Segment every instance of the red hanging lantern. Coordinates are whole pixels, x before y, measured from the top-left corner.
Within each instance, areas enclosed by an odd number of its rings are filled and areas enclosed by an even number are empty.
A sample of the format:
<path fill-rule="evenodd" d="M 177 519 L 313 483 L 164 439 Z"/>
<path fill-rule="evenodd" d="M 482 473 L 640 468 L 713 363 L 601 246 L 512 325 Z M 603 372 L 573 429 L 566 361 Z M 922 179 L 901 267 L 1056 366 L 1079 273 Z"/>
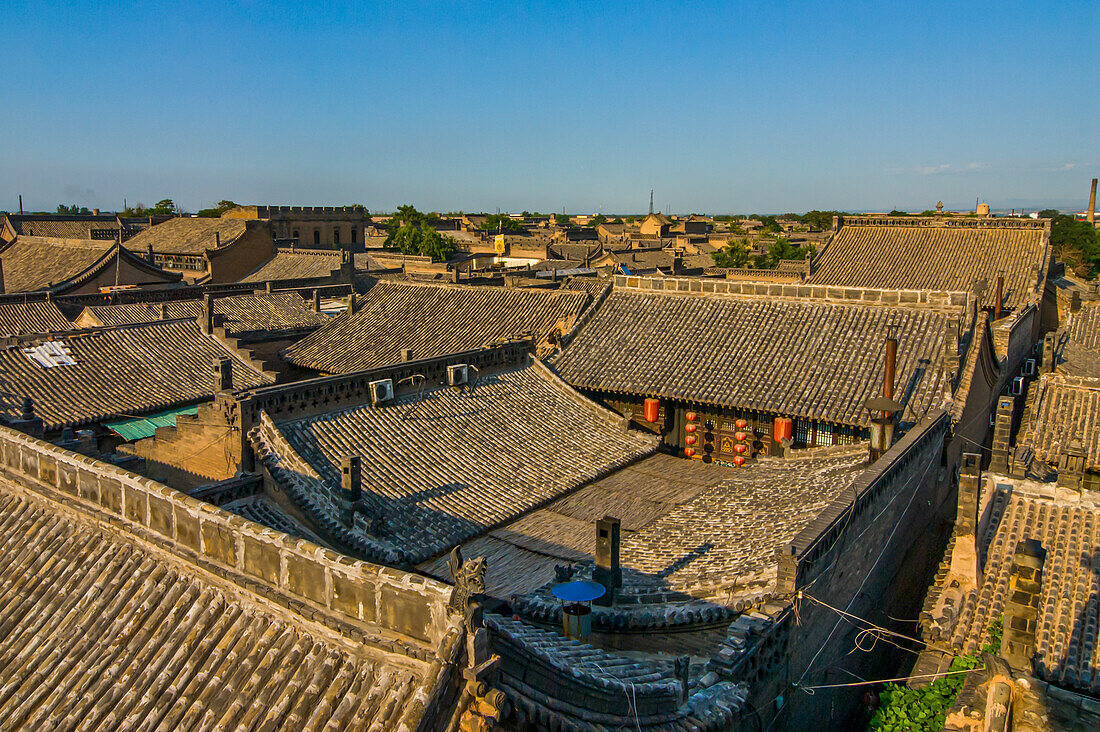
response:
<path fill-rule="evenodd" d="M 793 432 L 793 420 L 789 418 L 779 417 L 774 419 L 773 432 L 774 438 L 776 442 L 781 442 L 785 439 L 791 439 Z"/>
<path fill-rule="evenodd" d="M 696 437 L 692 435 L 688 435 L 685 440 L 686 444 L 690 445 L 694 445 L 696 441 Z"/>
<path fill-rule="evenodd" d="M 739 419 L 735 421 L 735 426 L 739 429 L 743 429 L 748 426 L 748 422 L 743 419 Z"/>
<path fill-rule="evenodd" d="M 685 431 L 689 433 L 694 433 L 698 427 L 694 424 L 689 424 L 685 427 Z"/>
<path fill-rule="evenodd" d="M 733 463 L 739 467 L 744 465 L 747 460 L 743 457 L 739 455 L 733 458 Z"/>
<path fill-rule="evenodd" d="M 694 421 L 697 419 L 697 415 L 694 411 L 690 411 L 686 413 L 686 419 L 689 421 Z"/>
<path fill-rule="evenodd" d="M 742 444 L 736 444 L 734 447 L 735 452 L 740 453 L 744 453 L 747 449 L 746 445 Z"/>
<path fill-rule="evenodd" d="M 647 421 L 653 423 L 658 421 L 659 415 L 660 403 L 658 399 L 646 398 L 644 401 L 644 416 Z"/>
<path fill-rule="evenodd" d="M 744 441 L 748 439 L 748 435 L 744 432 L 735 432 L 735 439 L 739 441 Z"/>
<path fill-rule="evenodd" d="M 691 457 L 695 454 L 695 450 L 694 449 L 689 447 L 684 450 L 684 454 L 685 456 L 690 458 Z"/>

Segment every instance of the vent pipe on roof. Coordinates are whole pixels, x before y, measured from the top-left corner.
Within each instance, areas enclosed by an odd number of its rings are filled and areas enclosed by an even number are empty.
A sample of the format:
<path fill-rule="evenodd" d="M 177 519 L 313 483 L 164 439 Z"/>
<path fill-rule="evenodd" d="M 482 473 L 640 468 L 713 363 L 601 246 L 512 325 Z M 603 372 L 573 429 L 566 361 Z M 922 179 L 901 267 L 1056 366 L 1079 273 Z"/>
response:
<path fill-rule="evenodd" d="M 888 399 L 893 399 L 894 395 L 894 385 L 896 374 L 896 362 L 898 341 L 897 334 L 900 326 L 894 325 L 887 326 L 888 334 L 886 340 L 883 391 L 883 396 Z"/>

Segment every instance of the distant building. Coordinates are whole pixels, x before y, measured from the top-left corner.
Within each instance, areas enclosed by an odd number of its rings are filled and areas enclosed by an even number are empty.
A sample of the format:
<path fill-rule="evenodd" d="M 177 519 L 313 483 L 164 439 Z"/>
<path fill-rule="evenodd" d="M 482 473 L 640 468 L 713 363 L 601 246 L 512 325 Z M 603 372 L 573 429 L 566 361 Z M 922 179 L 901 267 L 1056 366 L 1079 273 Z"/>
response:
<path fill-rule="evenodd" d="M 276 240 L 294 240 L 302 247 L 361 250 L 366 240 L 365 230 L 370 220 L 366 212 L 358 206 L 317 206 L 313 207 L 251 205 L 239 206 L 224 213 L 222 218 L 237 219 L 256 219 L 269 221 Z"/>

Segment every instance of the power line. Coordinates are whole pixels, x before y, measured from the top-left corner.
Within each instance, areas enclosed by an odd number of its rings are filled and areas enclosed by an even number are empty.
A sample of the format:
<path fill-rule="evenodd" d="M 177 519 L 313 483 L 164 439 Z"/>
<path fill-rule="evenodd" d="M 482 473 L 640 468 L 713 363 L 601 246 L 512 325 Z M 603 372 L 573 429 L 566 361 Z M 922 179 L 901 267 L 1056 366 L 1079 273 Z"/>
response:
<path fill-rule="evenodd" d="M 971 673 L 985 670 L 986 666 L 982 666 L 974 669 L 966 669 L 908 676 L 904 677 L 845 683 L 841 684 L 818 685 L 812 686 L 799 686 L 802 690 L 806 691 L 812 695 L 814 690 L 835 688 L 854 687 L 887 683 L 905 682 L 919 679 L 944 677 L 950 675 Z"/>

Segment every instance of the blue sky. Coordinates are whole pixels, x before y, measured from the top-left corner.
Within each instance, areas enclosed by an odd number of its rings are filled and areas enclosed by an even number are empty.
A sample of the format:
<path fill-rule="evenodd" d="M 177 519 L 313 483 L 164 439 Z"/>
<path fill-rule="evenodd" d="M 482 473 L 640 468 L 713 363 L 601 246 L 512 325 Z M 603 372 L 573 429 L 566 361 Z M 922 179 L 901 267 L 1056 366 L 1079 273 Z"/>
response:
<path fill-rule="evenodd" d="M 390 3 L 110 2 L 23 3 L 0 0 L 2 44 L 0 208 L 46 209 L 65 201 L 106 209 L 171 197 L 192 211 L 224 198 L 251 204 L 360 204 L 387 211 L 404 202 L 435 210 L 645 211 L 653 187 L 658 208 L 678 212 L 773 212 L 836 208 L 853 210 L 924 209 L 941 199 L 950 207 L 971 207 L 976 196 L 996 207 L 1084 206 L 1089 179 L 1100 172 L 1100 2 L 1018 3 L 570 3 L 394 2 Z"/>

